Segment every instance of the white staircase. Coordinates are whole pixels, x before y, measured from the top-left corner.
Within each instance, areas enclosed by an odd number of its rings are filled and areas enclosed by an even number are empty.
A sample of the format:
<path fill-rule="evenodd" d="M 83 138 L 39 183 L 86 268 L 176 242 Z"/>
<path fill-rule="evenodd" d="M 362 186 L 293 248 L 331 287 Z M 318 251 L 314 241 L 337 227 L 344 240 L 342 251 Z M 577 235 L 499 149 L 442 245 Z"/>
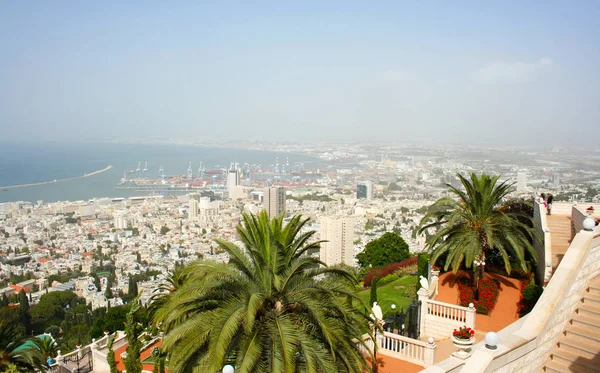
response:
<path fill-rule="evenodd" d="M 548 359 L 542 371 L 549 373 L 565 373 L 569 372 L 578 373 L 600 373 L 600 277 L 596 277 L 590 283 L 584 294 L 583 298 L 568 324 L 557 344 L 552 350 Z"/>

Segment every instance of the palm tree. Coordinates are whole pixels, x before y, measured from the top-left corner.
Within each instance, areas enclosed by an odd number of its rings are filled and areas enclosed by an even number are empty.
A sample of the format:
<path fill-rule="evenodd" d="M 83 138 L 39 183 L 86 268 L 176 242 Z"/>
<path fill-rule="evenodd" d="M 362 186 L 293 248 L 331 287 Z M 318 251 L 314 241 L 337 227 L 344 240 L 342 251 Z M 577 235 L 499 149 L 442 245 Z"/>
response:
<path fill-rule="evenodd" d="M 157 288 L 153 290 L 153 294 L 150 298 L 148 308 L 148 318 L 153 321 L 154 327 L 158 328 L 159 326 L 154 320 L 155 313 L 166 304 L 172 295 L 183 283 L 184 277 L 182 273 L 179 269 L 176 269 L 169 273 L 165 281 L 159 285 Z"/>
<path fill-rule="evenodd" d="M 536 253 L 532 245 L 532 240 L 537 235 L 528 223 L 532 218 L 517 210 L 508 209 L 506 199 L 511 190 L 512 184 L 505 182 L 498 183 L 499 176 L 490 176 L 484 173 L 479 176 L 472 172 L 470 180 L 457 173 L 464 189 L 464 191 L 447 184 L 451 193 L 458 198 L 443 197 L 430 206 L 420 223 L 419 234 L 431 228 L 437 229 L 434 235 L 427 240 L 427 247 L 432 251 L 431 262 L 435 263 L 440 256 L 447 254 L 444 267 L 446 271 L 450 266 L 455 273 L 463 264 L 468 268 L 475 264 L 474 272 L 476 282 L 483 276 L 486 257 L 486 253 L 495 252 L 501 256 L 507 273 L 511 273 L 511 258 L 517 259 L 523 270 L 527 270 L 525 263 L 525 256 L 528 252 L 536 262 Z"/>
<path fill-rule="evenodd" d="M 344 270 L 329 268 L 307 254 L 320 248 L 320 242 L 311 242 L 314 231 L 301 232 L 308 221 L 297 214 L 284 227 L 283 215 L 270 221 L 265 211 L 256 216 L 245 214 L 237 230 L 243 249 L 231 242 L 217 240 L 219 247 L 229 254 L 229 264 L 204 261 L 197 261 L 182 269 L 183 283 L 156 314 L 155 321 L 162 324 L 166 334 L 161 347 L 170 354 L 169 372 L 217 372 L 226 364 L 233 364 L 238 372 L 248 373 L 261 372 L 291 373 L 300 372 L 337 372 L 360 373 L 371 370 L 353 339 L 362 341 L 362 335 L 368 332 L 368 319 L 345 299 L 349 297 L 362 304 L 354 291 L 356 279 Z M 318 281 L 325 276 L 338 281 Z"/>
<path fill-rule="evenodd" d="M 15 369 L 20 372 L 31 372 L 37 370 L 43 370 L 45 363 L 44 359 L 39 350 L 26 344 L 27 340 L 21 336 L 20 332 L 14 323 L 7 322 L 6 320 L 0 320 L 0 371 L 4 371 L 10 368 Z"/>
<path fill-rule="evenodd" d="M 38 349 L 46 361 L 49 358 L 54 358 L 57 356 L 58 352 L 57 344 L 54 339 L 50 336 L 45 336 L 43 337 L 38 337 L 33 339 L 34 347 Z"/>

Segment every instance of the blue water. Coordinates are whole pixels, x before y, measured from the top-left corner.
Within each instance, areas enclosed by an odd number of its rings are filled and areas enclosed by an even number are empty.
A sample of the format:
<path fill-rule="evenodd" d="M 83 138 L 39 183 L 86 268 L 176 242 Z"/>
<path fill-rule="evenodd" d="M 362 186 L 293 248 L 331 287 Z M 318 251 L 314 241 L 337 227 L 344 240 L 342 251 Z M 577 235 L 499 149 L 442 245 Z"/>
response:
<path fill-rule="evenodd" d="M 71 200 L 85 200 L 96 197 L 127 197 L 142 194 L 131 190 L 119 190 L 115 189 L 125 171 L 135 170 L 140 160 L 142 169 L 148 160 L 148 177 L 158 177 L 161 164 L 166 175 L 185 174 L 190 161 L 195 176 L 201 160 L 206 170 L 217 166 L 226 167 L 233 161 L 241 163 L 258 164 L 265 168 L 274 165 L 277 155 L 282 163 L 288 156 L 291 164 L 302 162 L 313 164 L 318 160 L 311 157 L 293 154 L 250 150 L 167 145 L 97 144 L 26 144 L 0 144 L 0 186 L 26 184 L 80 176 L 113 165 L 112 169 L 91 177 L 59 183 L 28 187 L 0 190 L 0 202 L 19 201 L 36 201 L 41 200 L 48 202 Z"/>

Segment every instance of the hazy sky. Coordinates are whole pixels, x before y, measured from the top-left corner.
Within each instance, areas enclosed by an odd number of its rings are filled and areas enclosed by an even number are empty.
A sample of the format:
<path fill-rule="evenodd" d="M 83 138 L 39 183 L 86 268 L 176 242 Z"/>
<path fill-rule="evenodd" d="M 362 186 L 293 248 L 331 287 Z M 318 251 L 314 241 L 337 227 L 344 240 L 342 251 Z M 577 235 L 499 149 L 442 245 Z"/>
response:
<path fill-rule="evenodd" d="M 600 7 L 598 1 L 404 1 L 370 2 L 302 0 L 293 2 L 219 1 L 71 1 L 0 1 L 0 135 L 6 140 L 102 139 L 124 137 L 184 137 L 217 136 L 277 139 L 403 140 L 433 138 L 478 143 L 511 144 L 542 143 L 555 144 L 598 143 L 600 118 Z"/>

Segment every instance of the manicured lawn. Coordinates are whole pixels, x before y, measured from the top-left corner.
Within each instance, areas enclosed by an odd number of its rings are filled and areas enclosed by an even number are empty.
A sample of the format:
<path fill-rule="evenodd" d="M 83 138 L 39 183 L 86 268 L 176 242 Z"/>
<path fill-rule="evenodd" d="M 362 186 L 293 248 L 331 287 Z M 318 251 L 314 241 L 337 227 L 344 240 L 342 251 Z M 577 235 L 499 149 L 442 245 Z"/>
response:
<path fill-rule="evenodd" d="M 399 287 L 415 284 L 417 280 L 417 276 L 405 276 L 384 286 L 378 287 L 377 292 L 378 304 L 381 308 L 384 314 L 391 312 L 391 305 L 396 304 L 396 311 L 400 311 L 402 308 L 406 311 L 412 300 L 404 296 L 405 287 L 404 289 Z M 370 289 L 366 289 L 358 293 L 358 296 L 366 303 L 368 303 L 370 298 Z"/>

